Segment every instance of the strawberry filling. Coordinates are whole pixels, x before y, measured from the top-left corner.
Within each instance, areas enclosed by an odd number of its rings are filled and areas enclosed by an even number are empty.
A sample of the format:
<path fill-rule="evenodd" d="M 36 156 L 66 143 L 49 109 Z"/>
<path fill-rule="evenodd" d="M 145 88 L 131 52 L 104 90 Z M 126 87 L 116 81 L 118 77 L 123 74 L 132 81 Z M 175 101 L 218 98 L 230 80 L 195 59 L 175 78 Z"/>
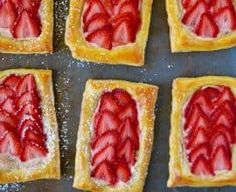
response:
<path fill-rule="evenodd" d="M 193 32 L 197 35 L 201 37 L 208 38 L 215 38 L 222 34 L 226 34 L 231 32 L 236 29 L 236 11 L 234 5 L 233 0 L 182 0 L 181 3 L 183 11 L 182 22 L 185 25 Z"/>
<path fill-rule="evenodd" d="M 119 0 L 121 1 L 113 0 L 86 0 L 84 5 L 82 17 L 83 29 L 84 34 L 87 41 L 99 47 L 104 48 L 109 50 L 113 48 L 121 45 L 125 45 L 129 43 L 135 42 L 137 32 L 138 32 L 141 23 L 140 16 L 140 4 L 139 0 Z"/>
<path fill-rule="evenodd" d="M 34 38 L 38 37 L 41 33 L 41 23 L 39 13 L 39 11 L 41 0 L 3 0 L 5 1 L 0 1 L 0 34 L 4 36 L 11 37 L 15 39 L 25 39 Z"/>
<path fill-rule="evenodd" d="M 42 118 L 42 114 L 40 106 L 40 98 L 37 89 L 35 78 L 33 75 L 29 74 L 22 76 L 13 74 L 6 77 L 0 84 L 0 152 L 8 155 L 13 156 L 24 162 L 37 158 L 44 157 L 48 154 L 48 150 L 46 144 L 47 138 L 43 128 Z"/>
<path fill-rule="evenodd" d="M 114 90 L 105 92 L 102 94 L 96 112 L 94 116 L 93 125 L 93 129 L 94 131 L 92 136 L 91 145 L 92 154 L 91 161 L 91 177 L 104 181 L 109 185 L 115 185 L 120 182 L 128 182 L 132 176 L 131 169 L 135 164 L 137 160 L 137 155 L 139 148 L 139 127 L 138 118 L 137 105 L 135 101 L 128 92 L 122 89 L 114 89 Z"/>
<path fill-rule="evenodd" d="M 203 176 L 214 176 L 220 171 L 230 171 L 232 168 L 232 147 L 236 140 L 235 136 L 236 130 L 236 102 L 235 97 L 230 88 L 223 86 L 210 86 L 208 87 L 204 87 L 196 91 L 191 97 L 183 111 L 185 120 L 183 125 L 184 145 L 186 154 L 192 174 Z"/>

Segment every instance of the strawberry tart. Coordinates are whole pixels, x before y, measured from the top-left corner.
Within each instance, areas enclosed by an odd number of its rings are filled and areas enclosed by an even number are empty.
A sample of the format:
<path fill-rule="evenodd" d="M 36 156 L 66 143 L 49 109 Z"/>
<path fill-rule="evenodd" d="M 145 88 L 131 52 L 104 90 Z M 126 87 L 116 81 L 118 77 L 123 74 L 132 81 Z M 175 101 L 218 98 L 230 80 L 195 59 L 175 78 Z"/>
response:
<path fill-rule="evenodd" d="M 74 187 L 81 189 L 95 191 L 108 191 L 112 189 L 119 191 L 142 191 L 149 162 L 152 145 L 154 117 L 154 111 L 157 94 L 157 87 L 149 85 L 132 83 L 124 81 L 104 80 L 106 81 L 93 80 L 89 80 L 86 85 L 83 101 L 81 119 L 78 135 L 75 170 Z"/>
<path fill-rule="evenodd" d="M 71 49 L 73 57 L 83 60 L 115 64 L 143 65 L 144 59 L 144 54 L 148 33 L 149 24 L 151 12 L 151 8 L 152 0 L 78 0 L 80 1 L 74 0 L 71 3 L 70 11 L 67 22 L 66 33 L 66 43 Z"/>
<path fill-rule="evenodd" d="M 184 78 L 176 79 L 173 84 L 173 106 L 171 120 L 170 153 L 170 160 L 169 167 L 170 175 L 168 183 L 169 187 L 186 185 L 189 186 L 213 186 L 236 185 L 236 181 L 235 177 L 236 173 L 234 162 L 236 137 L 235 139 L 236 127 L 236 99 L 235 95 L 236 81 L 235 79 L 227 77 L 222 77 L 208 76 L 210 77 L 190 78 Z"/>
<path fill-rule="evenodd" d="M 168 21 L 171 28 L 170 34 L 171 40 L 171 47 L 173 52 L 182 51 L 200 51 L 215 50 L 235 46 L 236 44 L 236 9 L 234 0 L 166 0 L 167 3 Z"/>
<path fill-rule="evenodd" d="M 53 23 L 53 19 L 52 0 L 0 0 L 0 52 L 21 53 L 30 53 L 51 52 L 52 48 L 52 39 Z"/>
<path fill-rule="evenodd" d="M 53 95 L 51 71 L 43 70 L 34 70 L 19 69 L 15 70 L 9 70 L 0 72 L 0 173 L 0 183 L 21 182 L 45 178 L 53 178 L 57 179 L 60 178 L 60 163 L 58 137 Z"/>

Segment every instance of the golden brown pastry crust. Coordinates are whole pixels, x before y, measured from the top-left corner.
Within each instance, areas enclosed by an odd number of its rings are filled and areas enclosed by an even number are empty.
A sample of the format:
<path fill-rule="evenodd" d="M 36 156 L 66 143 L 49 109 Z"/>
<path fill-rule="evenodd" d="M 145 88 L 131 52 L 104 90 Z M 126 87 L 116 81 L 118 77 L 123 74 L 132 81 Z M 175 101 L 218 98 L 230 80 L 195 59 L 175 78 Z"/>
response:
<path fill-rule="evenodd" d="M 81 26 L 81 16 L 83 8 L 84 0 L 70 0 L 70 8 L 66 26 L 65 41 L 69 47 L 72 53 L 72 56 L 77 59 L 102 63 L 111 64 L 124 64 L 136 66 L 140 66 L 144 65 L 145 49 L 148 36 L 150 20 L 152 4 L 152 0 L 142 0 L 141 10 L 140 15 L 142 24 L 139 31 L 136 36 L 136 42 L 132 43 L 122 46 L 108 50 L 90 45 L 84 38 L 83 33 Z"/>
<path fill-rule="evenodd" d="M 185 158 L 183 154 L 182 139 L 182 113 L 183 107 L 186 102 L 192 94 L 202 86 L 217 85 L 222 85 L 230 87 L 234 94 L 236 94 L 236 78 L 227 77 L 221 76 L 204 76 L 206 77 L 188 78 L 178 78 L 173 81 L 172 96 L 172 102 L 171 125 L 171 129 L 169 143 L 170 148 L 169 155 L 170 153 L 169 172 L 169 179 L 167 183 L 167 187 L 186 186 L 193 186 L 197 187 L 204 186 L 217 186 L 232 185 L 236 185 L 236 150 L 235 145 L 233 149 L 232 160 L 233 165 L 232 167 L 232 171 L 227 171 L 229 172 L 223 174 L 219 174 L 213 177 L 207 177 L 201 178 L 195 175 L 191 174 L 189 167 Z"/>
<path fill-rule="evenodd" d="M 168 22 L 170 30 L 170 35 L 171 51 L 174 52 L 180 52 L 201 51 L 210 51 L 228 48 L 232 47 L 236 45 L 236 31 L 230 33 L 219 37 L 217 38 L 203 38 L 199 37 L 185 27 L 184 26 L 181 21 L 180 17 L 181 17 L 180 9 L 178 1 L 181 1 L 179 0 L 166 0 L 166 8 L 168 16 Z"/>
<path fill-rule="evenodd" d="M 127 81 L 113 80 L 88 80 L 86 84 L 85 90 L 83 96 L 82 108 L 80 124 L 78 134 L 76 152 L 75 176 L 74 179 L 73 187 L 86 190 L 97 191 L 109 191 L 124 192 L 128 191 L 137 192 L 142 191 L 144 184 L 150 158 L 152 148 L 153 136 L 155 113 L 155 105 L 158 91 L 158 87 L 151 85 L 144 84 L 140 83 L 132 83 Z M 140 144 L 139 154 L 138 159 L 134 167 L 136 169 L 133 176 L 133 180 L 127 185 L 124 187 L 116 187 L 104 186 L 96 184 L 94 180 L 90 176 L 90 164 L 89 166 L 90 158 L 90 142 L 91 134 L 90 127 L 93 119 L 93 115 L 97 106 L 97 103 L 103 91 L 115 89 L 116 88 L 126 89 L 136 101 L 138 105 L 139 117 L 140 128 L 142 133 L 142 138 Z"/>
<path fill-rule="evenodd" d="M 47 124 L 44 123 L 44 130 L 46 125 L 48 130 L 51 134 L 52 139 L 51 144 L 49 148 L 49 153 L 51 156 L 45 165 L 39 169 L 36 169 L 29 173 L 25 172 L 25 170 L 21 169 L 16 169 L 11 171 L 7 170 L 0 170 L 0 183 L 2 184 L 4 183 L 23 182 L 41 179 L 60 179 L 60 155 L 59 146 L 58 129 L 55 110 L 54 105 L 54 98 L 52 80 L 52 73 L 50 70 L 16 69 L 10 69 L 12 70 L 0 71 L 0 79 L 1 79 L 11 74 L 18 74 L 20 75 L 29 74 L 29 73 L 34 75 L 36 80 L 38 91 L 41 97 L 41 101 L 42 113 L 43 118 L 47 119 Z"/>
<path fill-rule="evenodd" d="M 27 40 L 16 40 L 12 38 L 1 36 L 0 37 L 0 52 L 6 53 L 25 54 L 31 54 L 36 53 L 40 54 L 47 53 L 52 53 L 53 51 L 53 1 L 51 0 L 42 0 L 40 9 L 41 11 L 40 15 L 41 17 L 42 31 L 39 37 L 33 39 Z"/>

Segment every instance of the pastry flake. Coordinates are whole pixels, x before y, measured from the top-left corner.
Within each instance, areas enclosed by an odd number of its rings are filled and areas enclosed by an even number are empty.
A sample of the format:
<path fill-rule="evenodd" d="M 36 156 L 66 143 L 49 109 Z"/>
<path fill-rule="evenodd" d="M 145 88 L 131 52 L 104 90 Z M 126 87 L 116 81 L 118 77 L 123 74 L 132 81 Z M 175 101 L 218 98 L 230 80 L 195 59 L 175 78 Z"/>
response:
<path fill-rule="evenodd" d="M 65 40 L 71 51 L 73 57 L 82 60 L 112 64 L 124 64 L 136 66 L 140 66 L 144 64 L 144 60 L 145 48 L 148 34 L 151 12 L 152 0 L 131 0 L 127 1 L 119 0 L 121 1 L 107 0 L 80 0 L 78 1 L 74 0 L 70 2 L 70 9 L 66 27 Z"/>
<path fill-rule="evenodd" d="M 190 78 L 178 78 L 173 82 L 172 97 L 171 129 L 170 140 L 170 154 L 168 187 L 183 186 L 193 186 L 197 187 L 204 186 L 213 186 L 236 185 L 235 174 L 236 176 L 235 163 L 235 125 L 236 121 L 235 110 L 236 79 L 231 77 L 209 76 L 204 77 Z"/>
<path fill-rule="evenodd" d="M 60 179 L 60 164 L 59 143 L 56 116 L 54 106 L 54 98 L 52 84 L 52 74 L 50 70 L 39 70 L 17 69 L 13 69 L 0 72 L 0 139 L 0 184 L 18 182 L 23 182 L 40 179 Z"/>
<path fill-rule="evenodd" d="M 168 21 L 170 29 L 170 34 L 171 48 L 172 52 L 204 51 L 216 50 L 228 48 L 232 47 L 236 45 L 236 13 L 235 4 L 234 0 L 212 0 L 208 1 L 202 0 L 166 0 L 166 4 L 168 16 Z"/>
<path fill-rule="evenodd" d="M 36 53 L 51 53 L 53 49 L 53 43 L 52 45 L 53 37 L 53 2 L 50 0 L 8 0 L 0 2 L 0 52 L 11 53 L 29 54 Z"/>
<path fill-rule="evenodd" d="M 139 83 L 133 83 L 125 81 L 113 80 L 88 80 L 86 84 L 82 105 L 81 119 L 77 138 L 75 174 L 73 187 L 84 190 L 99 191 L 142 191 L 144 184 L 150 158 L 153 138 L 154 118 L 155 106 L 158 88 L 156 86 Z"/>

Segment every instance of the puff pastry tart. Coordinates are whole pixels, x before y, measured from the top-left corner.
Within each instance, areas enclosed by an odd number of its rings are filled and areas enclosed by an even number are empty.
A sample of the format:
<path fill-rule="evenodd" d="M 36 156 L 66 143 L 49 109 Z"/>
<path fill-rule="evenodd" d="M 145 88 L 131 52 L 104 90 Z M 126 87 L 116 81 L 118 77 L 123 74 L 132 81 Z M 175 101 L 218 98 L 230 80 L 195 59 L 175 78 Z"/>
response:
<path fill-rule="evenodd" d="M 53 20 L 53 0 L 0 0 L 0 52 L 13 53 L 22 53 L 26 54 L 35 53 L 45 53 L 52 52 Z"/>
<path fill-rule="evenodd" d="M 236 79 L 228 77 L 206 76 L 208 77 L 190 78 L 182 78 L 176 79 L 173 83 L 172 96 L 173 94 L 171 121 L 170 150 L 169 176 L 168 187 L 179 186 L 213 186 L 236 185 L 235 149 L 236 139 L 236 93 Z"/>
<path fill-rule="evenodd" d="M 15 69 L 0 72 L 0 183 L 22 182 L 44 178 L 45 179 L 53 178 L 58 179 L 60 178 L 60 162 L 57 125 L 54 107 L 54 99 L 52 87 L 52 80 L 51 71 L 47 70 L 37 70 Z"/>
<path fill-rule="evenodd" d="M 154 117 L 155 119 L 155 104 L 157 96 L 158 87 L 151 85 L 115 80 L 89 80 L 86 84 L 83 100 L 81 118 L 78 135 L 76 154 L 75 176 L 73 186 L 76 188 L 93 191 L 117 191 L 121 192 L 130 191 L 142 191 L 144 184 L 150 158 L 153 139 Z"/>
<path fill-rule="evenodd" d="M 67 22 L 65 40 L 71 51 L 74 58 L 90 61 L 107 63 L 110 64 L 124 64 L 140 66 L 144 64 L 144 56 L 146 43 L 148 35 L 149 25 L 151 12 L 152 0 L 72 0 L 70 4 L 70 10 Z"/>
<path fill-rule="evenodd" d="M 217 50 L 232 47 L 236 45 L 236 7 L 235 0 L 166 0 L 167 11 L 168 15 L 168 22 L 170 27 L 170 31 L 171 47 L 172 52 L 199 51 Z"/>

